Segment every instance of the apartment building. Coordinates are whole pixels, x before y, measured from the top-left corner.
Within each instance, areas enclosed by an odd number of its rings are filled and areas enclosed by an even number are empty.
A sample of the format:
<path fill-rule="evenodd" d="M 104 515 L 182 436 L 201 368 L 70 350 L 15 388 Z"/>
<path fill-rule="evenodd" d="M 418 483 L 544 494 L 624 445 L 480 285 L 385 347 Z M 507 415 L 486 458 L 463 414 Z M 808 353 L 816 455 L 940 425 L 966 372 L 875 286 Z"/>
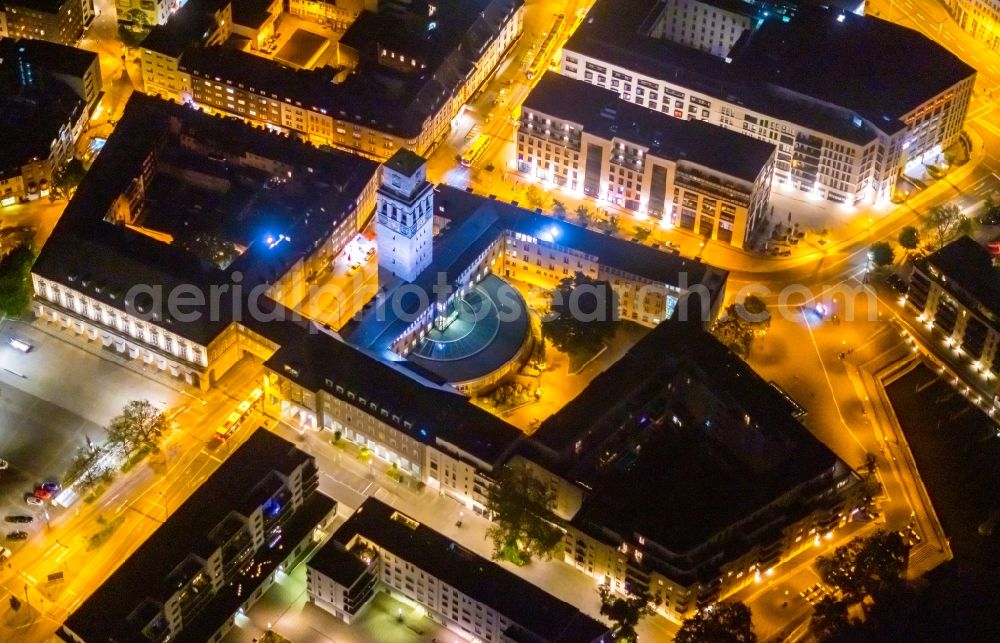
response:
<path fill-rule="evenodd" d="M 49 196 L 53 176 L 65 162 L 72 158 L 75 144 L 87 123 L 90 113 L 86 101 L 87 89 L 93 90 L 95 69 L 98 86 L 100 77 L 96 55 L 51 43 L 0 38 L 0 160 L 0 207 Z M 83 70 L 76 64 L 85 59 L 89 64 Z"/>
<path fill-rule="evenodd" d="M 452 6 L 454 0 L 397 11 L 363 11 L 338 42 L 337 67 L 294 70 L 251 53 L 220 46 L 228 37 L 225 17 L 195 12 L 203 5 L 194 0 L 165 25 L 155 28 L 142 45 L 144 91 L 295 133 L 319 145 L 327 145 L 383 162 L 403 147 L 422 154 L 438 143 L 450 129 L 452 120 L 471 96 L 492 73 L 503 56 L 521 34 L 523 6 L 520 0 L 478 0 L 474 11 L 464 4 Z M 199 17 L 199 28 L 191 28 L 189 15 Z M 407 64 L 400 66 L 405 48 Z"/>
<path fill-rule="evenodd" d="M 969 362 L 969 368 L 973 370 L 996 390 L 997 373 L 1000 369 L 1000 276 L 997 270 L 995 256 L 969 236 L 963 236 L 915 263 L 905 300 L 908 307 L 918 315 L 918 321 L 941 332 L 946 346 Z M 1000 408 L 1000 398 L 994 398 L 994 403 Z"/>
<path fill-rule="evenodd" d="M 741 248 L 768 213 L 768 203 L 777 147 L 701 121 L 676 119 L 620 99 L 616 92 L 550 72 L 539 81 L 522 105 L 517 140 L 517 168 L 523 173 L 581 196 L 586 195 Z"/>
<path fill-rule="evenodd" d="M 0 22 L 0 35 L 15 38 L 41 39 L 65 45 L 75 46 L 95 16 L 93 0 L 6 0 L 0 8 L 3 18 Z"/>
<path fill-rule="evenodd" d="M 776 145 L 774 185 L 847 205 L 884 202 L 892 197 L 896 179 L 907 164 L 933 160 L 959 138 L 975 78 L 975 71 L 952 54 L 917 32 L 875 18 L 861 17 L 847 11 L 814 8 L 791 15 L 771 16 L 742 37 L 724 58 L 658 38 L 652 30 L 664 7 L 652 0 L 624 0 L 626 4 L 598 1 L 563 50 L 561 73 L 618 92 L 623 100 L 685 120 L 703 120 Z"/>
<path fill-rule="evenodd" d="M 860 479 L 797 420 L 802 411 L 697 325 L 668 322 L 651 331 L 617 362 L 593 380 L 585 391 L 543 423 L 521 446 L 512 461 L 524 463 L 557 494 L 557 513 L 567 522 L 562 560 L 617 592 L 641 586 L 662 599 L 658 611 L 678 620 L 762 577 L 771 569 L 848 520 L 852 510 L 860 504 Z M 611 387 L 617 392 L 613 401 L 596 393 Z"/>
<path fill-rule="evenodd" d="M 81 643 L 152 640 L 220 641 L 235 624 L 236 615 L 249 609 L 281 574 L 289 573 L 311 553 L 336 514 L 336 502 L 318 492 L 318 471 L 313 457 L 265 429 L 259 428 L 179 507 L 164 522 L 121 566 L 65 619 L 57 634 L 64 642 Z"/>
<path fill-rule="evenodd" d="M 193 386 L 208 388 L 247 352 L 266 360 L 278 348 L 284 327 L 305 324 L 275 299 L 294 295 L 362 229 L 373 209 L 379 171 L 375 163 L 338 152 L 325 152 L 295 140 L 150 97 L 133 95 L 116 129 L 78 189 L 33 267 L 34 315 L 65 332 L 82 337 Z M 194 298 L 180 308 L 169 301 L 182 291 Z"/>
<path fill-rule="evenodd" d="M 1000 3 L 996 0 L 947 0 L 945 4 L 955 21 L 968 33 L 991 49 L 996 50 L 1000 45 Z"/>
<path fill-rule="evenodd" d="M 92 111 L 103 88 L 99 56 L 93 52 L 52 42 L 40 40 L 4 38 L 0 40 L 0 59 L 13 59 L 17 56 L 22 64 L 26 63 L 46 71 L 54 77 L 74 90 L 77 95 L 84 100 L 88 114 Z"/>
<path fill-rule="evenodd" d="M 309 600 L 349 623 L 359 614 L 373 594 L 383 590 L 421 605 L 431 618 L 468 638 L 489 643 L 515 643 L 525 641 L 541 643 L 609 643 L 611 639 L 609 628 L 496 564 L 479 556 L 401 512 L 374 498 L 368 498 L 307 565 Z"/>

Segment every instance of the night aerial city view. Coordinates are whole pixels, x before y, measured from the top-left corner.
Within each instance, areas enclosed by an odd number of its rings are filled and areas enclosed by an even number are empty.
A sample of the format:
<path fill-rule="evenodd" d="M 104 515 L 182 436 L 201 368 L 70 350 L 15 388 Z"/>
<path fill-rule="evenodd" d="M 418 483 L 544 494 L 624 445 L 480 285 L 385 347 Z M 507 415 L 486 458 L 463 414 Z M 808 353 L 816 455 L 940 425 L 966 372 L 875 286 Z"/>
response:
<path fill-rule="evenodd" d="M 1000 0 L 0 0 L 0 643 L 522 643 L 989 642 L 1000 636 L 1000 255 Z"/>

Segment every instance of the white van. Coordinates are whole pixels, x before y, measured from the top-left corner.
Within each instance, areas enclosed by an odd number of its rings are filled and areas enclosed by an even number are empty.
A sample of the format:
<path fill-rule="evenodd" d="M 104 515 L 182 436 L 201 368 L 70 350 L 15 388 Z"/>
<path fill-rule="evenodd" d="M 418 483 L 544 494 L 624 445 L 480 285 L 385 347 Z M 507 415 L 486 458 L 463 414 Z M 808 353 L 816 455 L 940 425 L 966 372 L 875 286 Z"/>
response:
<path fill-rule="evenodd" d="M 8 344 L 12 347 L 24 353 L 27 353 L 32 350 L 33 346 L 29 343 L 21 339 L 12 336 L 8 340 Z"/>

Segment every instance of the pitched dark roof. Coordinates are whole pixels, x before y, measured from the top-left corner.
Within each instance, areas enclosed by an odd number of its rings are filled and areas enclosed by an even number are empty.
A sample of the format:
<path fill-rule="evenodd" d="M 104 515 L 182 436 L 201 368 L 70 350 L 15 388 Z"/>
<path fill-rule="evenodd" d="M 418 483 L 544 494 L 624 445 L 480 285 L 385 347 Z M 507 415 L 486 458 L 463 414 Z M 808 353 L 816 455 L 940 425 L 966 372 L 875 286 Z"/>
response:
<path fill-rule="evenodd" d="M 916 31 L 879 18 L 840 11 L 818 9 L 799 13 L 788 21 L 767 20 L 731 53 L 736 69 L 762 82 L 767 82 L 807 96 L 852 110 L 877 125 L 899 119 L 931 98 L 976 74 L 975 70 L 938 43 Z"/>
<path fill-rule="evenodd" d="M 539 643 L 588 643 L 600 640 L 607 634 L 609 628 L 495 563 L 485 559 L 426 526 L 393 519 L 396 509 L 370 496 L 337 531 L 332 538 L 339 543 L 346 544 L 359 534 L 473 599 L 496 610 L 518 625 L 524 634 L 534 635 Z"/>
<path fill-rule="evenodd" d="M 119 124 L 83 180 L 32 268 L 35 274 L 58 282 L 71 282 L 78 289 L 115 308 L 146 314 L 127 294 L 134 285 L 162 286 L 164 295 L 180 284 L 194 285 L 207 294 L 212 284 L 229 283 L 234 272 L 239 270 L 248 294 L 254 284 L 276 281 L 299 257 L 314 250 L 314 244 L 347 218 L 355 216 L 356 201 L 377 172 L 377 163 L 341 152 L 325 151 L 233 120 L 220 118 L 136 92 L 130 99 Z M 309 189 L 303 201 L 294 203 L 294 212 L 287 211 L 291 203 L 268 203 L 270 216 L 291 239 L 272 248 L 266 243 L 253 244 L 225 270 L 186 251 L 177 244 L 163 243 L 134 230 L 104 220 L 116 198 L 128 190 L 146 160 L 170 131 L 182 131 L 208 146 L 216 146 L 234 157 L 254 154 L 290 165 Z M 207 309 L 189 319 L 174 318 L 165 313 L 158 321 L 167 329 L 205 346 L 231 321 L 233 307 L 227 299 L 214 314 Z M 249 229 L 244 236 L 259 237 L 263 232 Z"/>
<path fill-rule="evenodd" d="M 524 101 L 523 107 L 581 125 L 584 131 L 608 140 L 617 138 L 650 148 L 648 153 L 672 161 L 686 160 L 753 183 L 766 168 L 776 149 L 774 145 L 699 120 L 681 120 L 621 99 L 616 92 L 553 72 L 547 72 Z"/>
<path fill-rule="evenodd" d="M 498 465 L 522 436 L 519 431 L 499 418 L 471 404 L 466 397 L 443 388 L 412 370 L 384 362 L 328 334 L 304 332 L 298 339 L 286 343 L 265 363 L 266 367 L 312 391 L 324 390 L 342 400 L 372 413 L 369 405 L 373 403 L 389 412 L 382 420 L 413 439 L 428 444 L 452 444 L 490 467 Z"/>

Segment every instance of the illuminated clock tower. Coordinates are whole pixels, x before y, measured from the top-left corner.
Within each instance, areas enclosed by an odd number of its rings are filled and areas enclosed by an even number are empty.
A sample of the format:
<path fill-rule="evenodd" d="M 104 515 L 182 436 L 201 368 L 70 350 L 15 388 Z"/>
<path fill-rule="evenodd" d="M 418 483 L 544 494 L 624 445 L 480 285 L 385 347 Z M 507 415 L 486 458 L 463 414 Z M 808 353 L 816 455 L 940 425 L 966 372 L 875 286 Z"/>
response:
<path fill-rule="evenodd" d="M 406 281 L 411 282 L 432 262 L 433 210 L 433 187 L 426 179 L 426 160 L 409 150 L 401 149 L 382 165 L 381 183 L 377 196 L 377 217 L 376 228 L 379 265 Z"/>

